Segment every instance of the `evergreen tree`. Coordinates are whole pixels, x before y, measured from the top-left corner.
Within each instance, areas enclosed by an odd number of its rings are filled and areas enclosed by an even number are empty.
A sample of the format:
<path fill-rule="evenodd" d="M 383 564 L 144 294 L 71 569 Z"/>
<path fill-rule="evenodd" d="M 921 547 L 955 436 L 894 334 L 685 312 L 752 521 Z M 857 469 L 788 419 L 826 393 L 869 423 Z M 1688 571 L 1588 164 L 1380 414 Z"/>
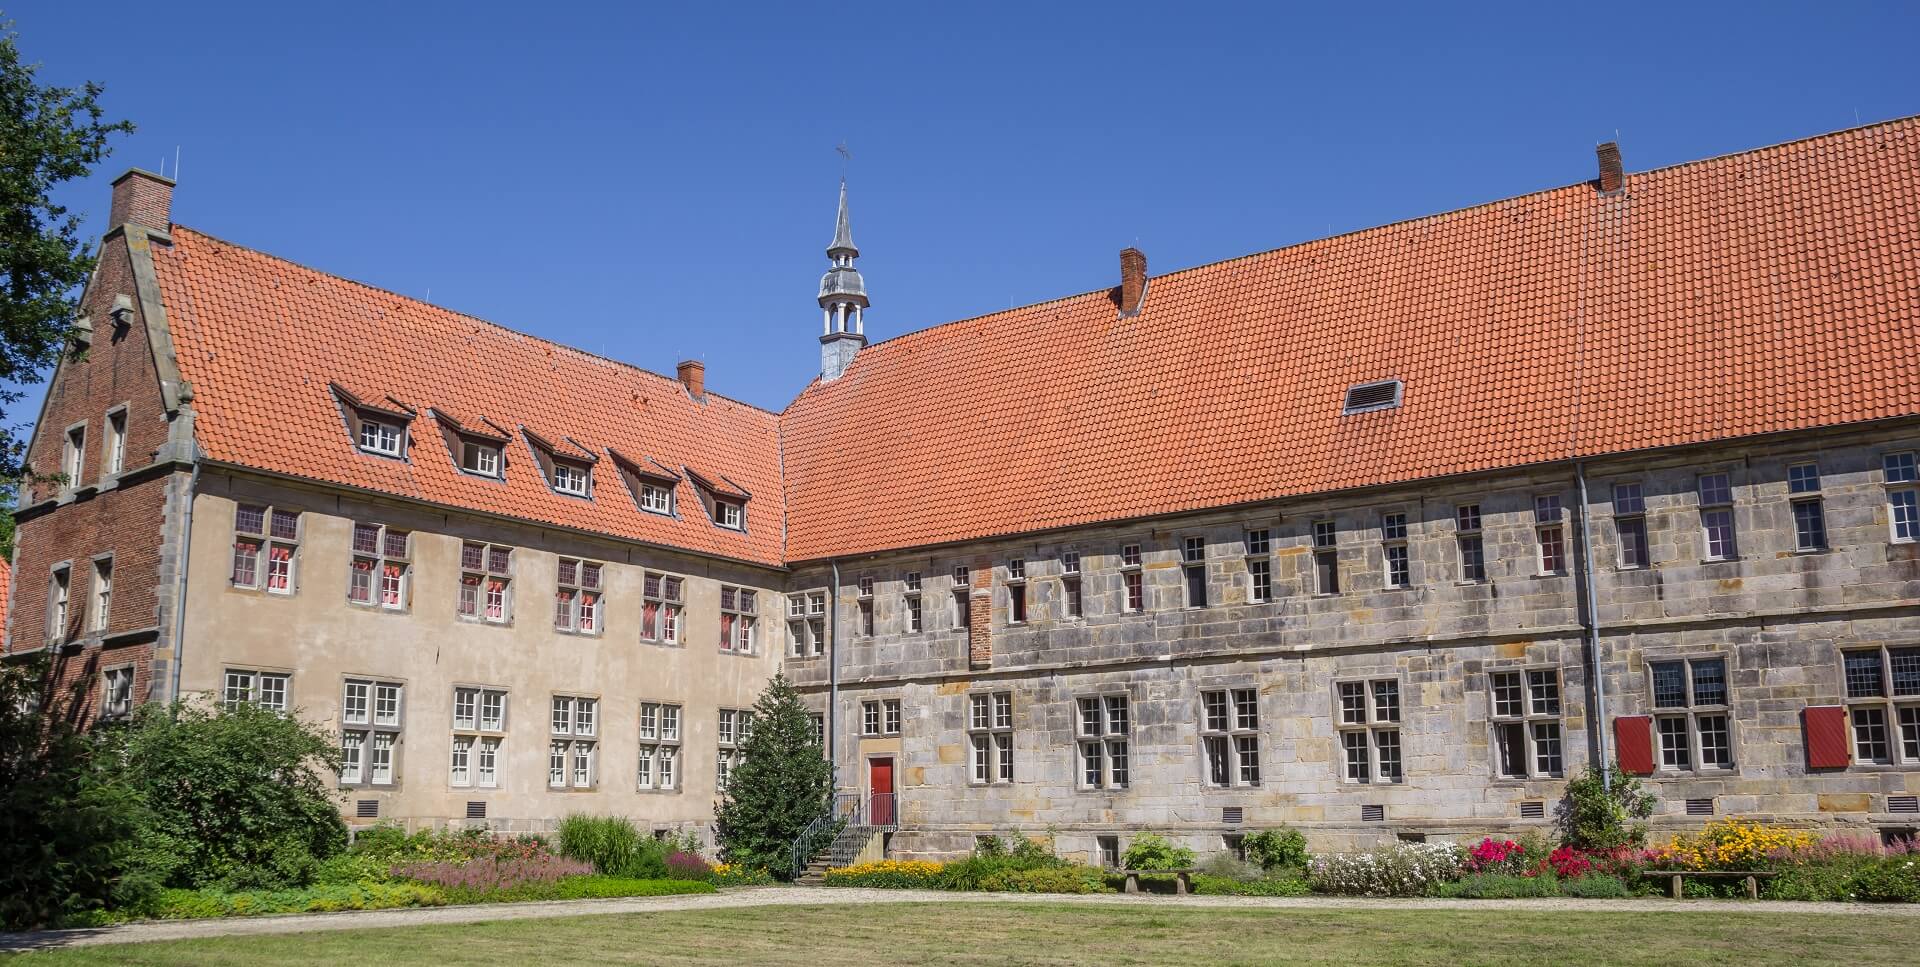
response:
<path fill-rule="evenodd" d="M 731 770 L 716 817 L 717 832 L 724 860 L 751 868 L 765 868 L 780 876 L 790 872 L 792 842 L 832 806 L 833 768 L 824 756 L 810 713 L 791 684 L 778 673 L 754 705 L 752 730 L 741 746 L 743 760 Z"/>

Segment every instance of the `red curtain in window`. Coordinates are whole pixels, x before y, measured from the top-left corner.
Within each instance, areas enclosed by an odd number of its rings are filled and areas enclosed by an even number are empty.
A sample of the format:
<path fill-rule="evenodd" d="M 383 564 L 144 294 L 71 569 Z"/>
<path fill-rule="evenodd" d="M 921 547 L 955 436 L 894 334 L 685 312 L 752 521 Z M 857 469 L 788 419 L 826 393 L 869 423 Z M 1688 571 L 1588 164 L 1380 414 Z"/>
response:
<path fill-rule="evenodd" d="M 733 614 L 723 612 L 721 615 L 720 646 L 722 650 L 731 650 L 733 646 L 733 627 L 735 618 Z"/>
<path fill-rule="evenodd" d="M 1810 706 L 1803 709 L 1803 726 L 1808 768 L 1845 768 L 1851 764 L 1851 752 L 1846 709 L 1840 706 Z"/>
<path fill-rule="evenodd" d="M 1654 762 L 1651 732 L 1651 718 L 1647 716 L 1623 716 L 1614 718 L 1616 760 L 1623 771 L 1629 774 L 1643 776 L 1653 774 Z"/>
<path fill-rule="evenodd" d="M 292 548 L 276 545 L 270 548 L 269 554 L 268 587 L 275 590 L 287 590 L 289 586 L 291 566 Z"/>

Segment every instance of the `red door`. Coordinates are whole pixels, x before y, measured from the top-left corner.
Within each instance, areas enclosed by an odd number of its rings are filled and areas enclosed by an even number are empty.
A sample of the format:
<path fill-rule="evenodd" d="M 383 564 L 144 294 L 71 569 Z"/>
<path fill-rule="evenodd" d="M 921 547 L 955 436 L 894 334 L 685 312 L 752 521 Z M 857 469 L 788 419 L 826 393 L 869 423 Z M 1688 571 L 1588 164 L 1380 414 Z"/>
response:
<path fill-rule="evenodd" d="M 891 758 L 875 758 L 869 760 L 869 789 L 870 795 L 869 824 L 879 826 L 893 826 L 895 813 L 893 768 L 895 761 Z"/>

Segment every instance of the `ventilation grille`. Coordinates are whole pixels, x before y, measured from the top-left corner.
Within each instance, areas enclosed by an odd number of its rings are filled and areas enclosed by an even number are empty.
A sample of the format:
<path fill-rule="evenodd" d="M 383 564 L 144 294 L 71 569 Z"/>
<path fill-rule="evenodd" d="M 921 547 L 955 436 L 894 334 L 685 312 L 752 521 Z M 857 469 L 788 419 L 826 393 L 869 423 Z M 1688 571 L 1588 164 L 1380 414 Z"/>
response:
<path fill-rule="evenodd" d="M 1393 408 L 1400 405 L 1402 396 L 1402 382 L 1395 379 L 1361 384 L 1351 387 L 1346 391 L 1343 409 L 1343 415 Z"/>
<path fill-rule="evenodd" d="M 1521 818 L 1532 819 L 1545 818 L 1544 801 L 1524 801 L 1519 804 L 1519 813 Z"/>
<path fill-rule="evenodd" d="M 1920 796 L 1888 796 L 1886 804 L 1887 812 L 1892 813 L 1920 813 Z"/>
<path fill-rule="evenodd" d="M 1222 808 L 1222 822 L 1229 824 L 1241 824 L 1244 820 L 1243 811 L 1243 807 L 1233 806 Z"/>
<path fill-rule="evenodd" d="M 1361 821 L 1366 822 L 1380 822 L 1385 820 L 1385 805 L 1361 805 Z"/>
<path fill-rule="evenodd" d="M 1714 798 L 1695 798 L 1686 800 L 1685 809 L 1687 815 L 1694 816 L 1712 815 L 1715 813 Z"/>
<path fill-rule="evenodd" d="M 356 818 L 379 818 L 379 800 L 357 800 L 356 807 Z"/>
<path fill-rule="evenodd" d="M 484 801 L 469 801 L 466 806 L 466 818 L 471 819 L 483 819 L 487 818 L 487 803 Z"/>

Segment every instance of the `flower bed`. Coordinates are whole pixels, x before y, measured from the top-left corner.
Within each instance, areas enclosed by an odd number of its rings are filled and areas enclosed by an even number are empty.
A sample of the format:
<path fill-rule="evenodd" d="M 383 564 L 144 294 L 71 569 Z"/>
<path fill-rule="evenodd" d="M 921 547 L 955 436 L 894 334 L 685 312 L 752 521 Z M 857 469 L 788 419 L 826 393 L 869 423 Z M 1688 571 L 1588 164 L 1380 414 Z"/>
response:
<path fill-rule="evenodd" d="M 927 861 L 884 860 L 826 870 L 822 879 L 825 886 L 900 889 L 941 889 L 941 876 L 946 864 Z"/>
<path fill-rule="evenodd" d="M 1467 855 L 1459 847 L 1449 844 L 1401 843 L 1367 852 L 1314 857 L 1309 866 L 1309 881 L 1315 892 L 1374 897 L 1411 897 L 1428 895 L 1438 884 L 1458 879 L 1466 870 Z"/>

